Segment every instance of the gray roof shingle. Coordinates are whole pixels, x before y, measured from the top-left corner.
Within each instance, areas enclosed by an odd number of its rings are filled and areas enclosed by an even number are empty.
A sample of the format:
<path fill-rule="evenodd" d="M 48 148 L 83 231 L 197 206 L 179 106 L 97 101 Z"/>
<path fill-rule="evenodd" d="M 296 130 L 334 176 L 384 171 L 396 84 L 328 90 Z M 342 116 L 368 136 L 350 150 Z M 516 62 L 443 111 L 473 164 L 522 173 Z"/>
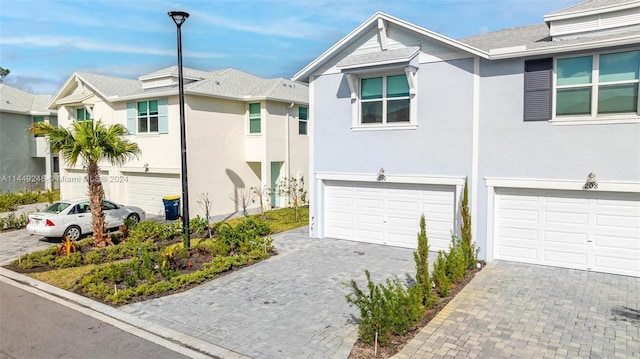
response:
<path fill-rule="evenodd" d="M 264 79 L 236 69 L 230 68 L 209 71 L 205 71 L 189 68 L 183 68 L 183 75 L 187 78 L 195 80 L 184 84 L 185 93 L 198 94 L 202 95 L 237 99 L 242 101 L 259 98 L 266 98 L 274 100 L 308 103 L 308 88 L 306 84 L 296 83 L 283 78 L 269 79 Z M 141 79 L 168 76 L 178 76 L 177 66 L 172 66 L 140 76 L 138 80 L 134 80 L 88 73 L 77 73 L 80 78 L 96 91 L 105 96 L 111 101 L 115 101 L 119 98 L 127 98 L 148 95 L 175 94 L 177 90 L 177 85 L 143 89 Z"/>
<path fill-rule="evenodd" d="M 28 114 L 49 114 L 53 113 L 46 108 L 53 95 L 43 94 L 34 94 L 0 83 L 0 111 L 4 112 L 8 112 Z"/>

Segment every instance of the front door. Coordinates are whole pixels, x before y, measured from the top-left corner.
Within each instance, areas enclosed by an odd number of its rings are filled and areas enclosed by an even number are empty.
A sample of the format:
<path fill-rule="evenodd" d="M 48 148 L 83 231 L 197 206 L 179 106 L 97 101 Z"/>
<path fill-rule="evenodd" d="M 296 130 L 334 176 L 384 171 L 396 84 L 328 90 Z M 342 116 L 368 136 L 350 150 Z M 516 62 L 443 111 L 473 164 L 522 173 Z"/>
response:
<path fill-rule="evenodd" d="M 278 191 L 280 183 L 280 171 L 282 166 L 282 162 L 271 162 L 271 181 L 270 185 L 271 189 L 271 202 L 272 206 L 276 207 L 280 207 L 280 197 Z"/>

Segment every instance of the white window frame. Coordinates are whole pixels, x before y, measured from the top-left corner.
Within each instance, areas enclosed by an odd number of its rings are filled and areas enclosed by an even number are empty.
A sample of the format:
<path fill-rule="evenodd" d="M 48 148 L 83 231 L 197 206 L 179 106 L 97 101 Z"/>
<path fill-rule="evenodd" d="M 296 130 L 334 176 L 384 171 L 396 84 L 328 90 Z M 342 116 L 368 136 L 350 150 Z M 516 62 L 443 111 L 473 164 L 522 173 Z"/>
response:
<path fill-rule="evenodd" d="M 553 61 L 553 68 L 552 117 L 551 122 L 555 125 L 573 125 L 596 124 L 633 123 L 640 123 L 640 95 L 638 99 L 638 109 L 636 113 L 597 114 L 598 106 L 599 74 L 600 56 L 603 55 L 635 51 L 640 50 L 640 48 L 634 48 L 630 49 L 621 49 L 614 51 L 604 51 L 592 53 L 580 54 L 574 54 L 569 56 L 555 57 Z M 587 56 L 592 56 L 592 80 L 590 85 L 585 84 L 558 86 L 557 84 L 558 60 L 570 58 L 584 57 Z M 567 88 L 586 88 L 591 87 L 591 113 L 588 115 L 556 115 L 557 97 L 557 90 Z M 606 86 L 613 85 L 638 83 L 640 89 L 640 79 L 636 80 L 630 80 L 610 82 L 606 82 Z"/>
<path fill-rule="evenodd" d="M 257 101 L 259 102 L 251 102 L 247 104 L 247 129 L 246 131 L 247 135 L 252 136 L 261 136 L 263 132 L 263 127 L 262 115 L 264 106 L 263 105 L 262 101 Z M 259 118 L 255 117 L 251 118 L 251 105 L 254 104 L 259 104 L 260 108 L 259 116 L 260 124 L 260 131 L 258 132 L 251 132 L 251 119 L 255 120 Z"/>
<path fill-rule="evenodd" d="M 136 134 L 159 134 L 160 123 L 159 108 L 159 104 L 157 99 L 148 100 L 136 101 L 135 104 L 136 114 L 135 112 L 136 124 Z M 139 121 L 144 117 L 139 116 L 139 106 L 138 108 L 140 102 L 147 102 L 147 112 L 146 116 L 147 127 L 147 131 L 140 131 Z M 156 101 L 158 110 L 158 113 L 154 116 L 150 115 L 149 104 L 152 101 Z M 155 117 L 157 122 L 157 130 L 153 131 L 151 129 L 151 121 L 150 123 L 152 117 Z"/>
<path fill-rule="evenodd" d="M 76 121 L 93 121 L 93 108 L 88 106 L 80 106 L 82 107 L 77 107 L 73 108 L 73 116 Z M 85 113 L 89 115 L 89 118 L 83 119 L 79 119 L 77 113 L 81 108 Z"/>
<path fill-rule="evenodd" d="M 347 73 L 346 75 L 351 93 L 352 109 L 352 131 L 383 130 L 408 130 L 417 129 L 417 91 L 416 87 L 417 81 L 417 68 L 410 66 L 383 71 L 356 73 Z M 383 101 L 383 123 L 361 123 L 361 111 L 362 105 L 360 84 L 362 79 L 374 78 L 383 76 L 383 95 L 382 99 L 368 100 L 363 101 Z M 387 100 L 393 100 L 405 99 L 409 99 L 409 122 L 386 122 L 386 118 Z M 386 82 L 387 77 L 405 74 L 409 85 L 409 97 L 386 98 Z"/>
<path fill-rule="evenodd" d="M 298 117 L 298 135 L 303 136 L 308 136 L 309 132 L 308 123 L 309 111 L 309 107 L 307 106 L 299 106 L 298 109 L 299 112 Z M 305 120 L 300 117 L 300 110 L 301 108 L 305 108 L 307 112 Z M 303 122 L 305 125 L 305 133 L 300 133 L 300 126 Z"/>

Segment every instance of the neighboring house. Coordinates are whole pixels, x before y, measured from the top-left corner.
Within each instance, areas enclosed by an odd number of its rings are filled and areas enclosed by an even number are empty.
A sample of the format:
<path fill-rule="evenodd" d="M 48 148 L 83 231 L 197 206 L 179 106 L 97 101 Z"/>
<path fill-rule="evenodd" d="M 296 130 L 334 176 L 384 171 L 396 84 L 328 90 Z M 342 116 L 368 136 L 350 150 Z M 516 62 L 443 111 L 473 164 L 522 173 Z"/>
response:
<path fill-rule="evenodd" d="M 184 68 L 185 90 L 185 113 L 190 209 L 190 216 L 204 215 L 204 208 L 198 203 L 202 194 L 207 193 L 212 203 L 212 214 L 226 214 L 243 210 L 236 202 L 253 187 L 276 187 L 282 178 L 291 176 L 305 181 L 308 176 L 308 137 L 306 133 L 308 93 L 307 85 L 284 79 L 264 79 L 233 69 L 206 71 Z M 59 126 L 68 127 L 73 121 L 100 120 L 108 125 L 118 123 L 127 127 L 130 133 L 129 140 L 138 143 L 142 153 L 137 160 L 126 162 L 121 168 L 106 162 L 100 164 L 105 197 L 123 204 L 139 206 L 150 214 L 164 214 L 162 198 L 169 195 L 181 195 L 181 159 L 178 84 L 178 68 L 174 66 L 141 76 L 136 80 L 119 78 L 87 73 L 74 73 L 50 103 L 49 108 L 58 110 Z M 85 171 L 80 163 L 75 169 L 61 163 L 61 194 L 63 198 L 80 197 L 86 195 Z M 284 206 L 287 202 L 273 191 L 270 206 Z M 249 208 L 257 208 L 260 201 L 256 198 Z"/>
<path fill-rule="evenodd" d="M 58 170 L 58 162 L 57 155 L 51 155 L 44 137 L 37 135 L 30 134 L 27 129 L 35 122 L 49 122 L 55 125 L 57 121 L 55 111 L 47 109 L 47 105 L 51 99 L 52 95 L 42 95 L 34 94 L 0 83 L 0 191 L 13 191 L 57 188 L 56 178 Z"/>
<path fill-rule="evenodd" d="M 640 1 L 587 1 L 545 16 L 543 24 L 508 29 L 456 40 L 382 13 L 377 13 L 296 74 L 293 79 L 310 83 L 311 178 L 310 183 L 311 237 L 330 237 L 416 248 L 419 215 L 425 214 L 431 250 L 447 249 L 452 233 L 459 233 L 460 219 L 459 208 L 464 181 L 468 177 L 474 238 L 480 249 L 480 257 L 489 261 L 497 259 L 640 276 L 640 121 L 638 93 L 640 62 Z"/>

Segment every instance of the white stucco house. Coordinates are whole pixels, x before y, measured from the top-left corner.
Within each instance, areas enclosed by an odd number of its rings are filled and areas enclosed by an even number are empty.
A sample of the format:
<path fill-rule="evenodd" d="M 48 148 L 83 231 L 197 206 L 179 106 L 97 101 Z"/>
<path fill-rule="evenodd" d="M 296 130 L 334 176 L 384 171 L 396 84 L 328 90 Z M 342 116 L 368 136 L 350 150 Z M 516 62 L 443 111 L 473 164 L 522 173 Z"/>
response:
<path fill-rule="evenodd" d="M 211 71 L 184 68 L 185 112 L 190 217 L 204 216 L 204 209 L 197 203 L 201 194 L 208 193 L 212 204 L 212 214 L 228 214 L 242 210 L 234 199 L 252 187 L 275 187 L 282 178 L 289 177 L 306 180 L 308 171 L 308 152 L 307 119 L 308 90 L 307 85 L 280 78 L 264 79 L 231 68 Z M 152 214 L 164 214 L 162 197 L 181 194 L 181 160 L 178 85 L 178 68 L 174 66 L 141 76 L 136 80 L 80 72 L 72 74 L 49 104 L 49 108 L 57 110 L 59 126 L 66 127 L 73 121 L 100 120 L 107 124 L 120 123 L 128 128 L 130 140 L 138 143 L 142 153 L 137 160 L 130 161 L 117 168 L 106 162 L 100 164 L 105 197 L 119 203 L 138 206 Z M 62 199 L 86 196 L 87 189 L 81 164 L 74 168 L 60 163 L 60 184 Z M 274 193 L 269 205 L 282 206 L 285 200 Z M 249 208 L 259 208 L 257 199 Z"/>
<path fill-rule="evenodd" d="M 58 162 L 57 155 L 50 153 L 44 137 L 30 134 L 27 129 L 35 122 L 49 122 L 55 125 L 57 122 L 56 111 L 46 108 L 53 95 L 35 94 L 0 83 L 0 191 L 13 191 L 43 189 L 56 189 L 57 187 L 55 179 L 58 171 Z"/>
<path fill-rule="evenodd" d="M 465 177 L 469 180 L 473 234 L 482 259 L 514 261 L 636 276 L 640 276 L 640 118 L 638 93 L 640 66 L 640 1 L 586 1 L 544 16 L 542 23 L 502 30 L 456 40 L 383 13 L 378 12 L 297 73 L 292 80 L 310 83 L 310 185 L 311 237 L 329 237 L 415 248 L 419 216 L 424 213 L 432 250 L 443 250 L 460 227 L 459 206 Z"/>

